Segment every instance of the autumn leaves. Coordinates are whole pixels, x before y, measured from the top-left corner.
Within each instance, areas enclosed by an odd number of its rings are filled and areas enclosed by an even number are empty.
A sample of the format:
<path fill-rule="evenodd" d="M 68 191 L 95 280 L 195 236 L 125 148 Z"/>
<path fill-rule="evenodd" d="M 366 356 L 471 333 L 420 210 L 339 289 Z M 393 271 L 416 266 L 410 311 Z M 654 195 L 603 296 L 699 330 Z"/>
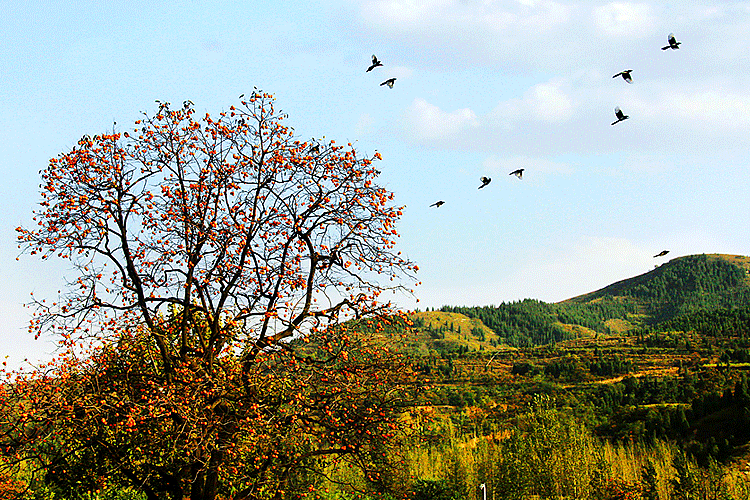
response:
<path fill-rule="evenodd" d="M 198 118 L 189 100 L 176 109 L 162 102 L 154 115 L 145 115 L 131 131 L 82 138 L 76 147 L 54 159 L 42 173 L 44 202 L 35 214 L 36 227 L 18 229 L 19 246 L 30 253 L 68 258 L 74 270 L 73 285 L 52 305 L 39 300 L 31 330 L 39 334 L 54 326 L 68 350 L 54 366 L 60 376 L 55 389 L 34 380 L 16 385 L 17 393 L 0 399 L 0 410 L 39 393 L 37 414 L 55 417 L 44 421 L 45 436 L 61 436 L 61 446 L 40 451 L 46 443 L 29 436 L 17 460 L 67 460 L 65 477 L 116 478 L 119 484 L 135 486 L 155 498 L 164 493 L 172 497 L 215 498 L 222 488 L 243 486 L 254 492 L 287 489 L 293 476 L 315 468 L 319 457 L 346 457 L 377 479 L 391 473 L 373 461 L 374 452 L 394 437 L 408 371 L 380 340 L 380 321 L 363 338 L 345 330 L 348 320 L 393 312 L 379 297 L 386 291 L 407 290 L 417 268 L 395 250 L 402 207 L 393 204 L 393 194 L 377 184 L 373 162 L 381 156 L 362 157 L 349 145 L 297 140 L 270 95 L 257 90 L 224 113 Z M 78 349 L 83 340 L 97 345 L 91 352 Z M 0 439 L 13 433 L 11 421 L 6 421 Z M 72 458 L 64 458 L 68 447 L 84 451 Z M 65 400 L 82 402 L 71 411 Z"/>

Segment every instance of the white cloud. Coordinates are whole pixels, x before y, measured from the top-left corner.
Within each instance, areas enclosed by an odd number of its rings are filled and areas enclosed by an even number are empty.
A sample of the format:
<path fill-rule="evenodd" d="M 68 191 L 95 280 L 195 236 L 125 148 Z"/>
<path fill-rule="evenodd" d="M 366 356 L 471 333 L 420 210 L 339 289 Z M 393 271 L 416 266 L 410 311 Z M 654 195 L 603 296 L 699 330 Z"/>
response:
<path fill-rule="evenodd" d="M 459 63 L 465 66 L 490 63 L 495 64 L 511 59 L 528 66 L 532 60 L 549 58 L 548 54 L 570 49 L 558 43 L 558 35 L 571 21 L 576 9 L 563 3 L 548 0 L 514 2 L 450 0 L 417 1 L 413 0 L 370 0 L 361 2 L 358 14 L 362 32 L 399 41 L 399 45 L 412 52 L 408 57 L 429 61 L 436 66 L 445 67 Z"/>
<path fill-rule="evenodd" d="M 530 298 L 551 302 L 557 302 L 595 291 L 618 281 L 650 271 L 656 263 L 653 256 L 661 247 L 654 251 L 648 243 L 637 243 L 624 238 L 583 236 L 565 246 L 549 245 L 527 254 L 506 267 L 507 271 L 503 276 L 489 280 L 474 280 L 470 285 L 457 281 L 449 285 L 442 283 L 436 286 L 424 285 L 415 290 L 422 304 L 409 304 L 409 307 L 439 307 L 443 305 L 480 305 L 497 304 Z"/>
<path fill-rule="evenodd" d="M 634 99 L 631 108 L 636 115 L 658 122 L 666 122 L 664 126 L 672 126 L 673 130 L 692 129 L 715 135 L 730 136 L 745 132 L 750 125 L 750 94 L 730 90 L 698 89 L 682 89 L 664 90 L 647 97 Z"/>
<path fill-rule="evenodd" d="M 504 30 L 520 31 L 532 28 L 544 32 L 550 30 L 559 25 L 567 23 L 570 19 L 572 8 L 557 2 L 549 1 L 527 1 L 521 0 L 517 2 L 523 7 L 514 11 L 510 9 L 501 11 L 496 2 L 482 2 L 482 7 L 473 9 L 470 19 L 478 26 L 482 26 L 499 31 Z"/>
<path fill-rule="evenodd" d="M 733 126 L 741 124 L 746 125 L 750 122 L 750 116 L 747 111 L 750 110 L 750 95 L 743 95 L 731 93 L 725 93 L 714 91 L 706 91 L 693 93 L 679 93 L 662 96 L 663 108 L 678 118 L 689 119 L 717 124 L 721 123 L 727 126 Z"/>
<path fill-rule="evenodd" d="M 616 237 L 583 236 L 566 247 L 547 248 L 547 254 L 532 256 L 504 281 L 504 288 L 517 290 L 520 295 L 550 302 L 560 301 L 605 287 L 612 283 L 638 275 L 651 270 L 653 263 L 653 255 L 651 246 Z"/>
<path fill-rule="evenodd" d="M 655 55 L 651 50 L 666 41 L 666 35 L 673 30 L 684 43 L 683 48 L 705 46 L 706 53 L 715 60 L 741 62 L 744 57 L 743 44 L 727 44 L 727 40 L 746 40 L 750 27 L 747 3 L 722 2 L 692 3 L 682 0 L 667 5 L 640 0 L 628 1 L 583 2 L 532 0 L 501 1 L 497 0 L 351 0 L 346 4 L 357 24 L 357 30 L 350 30 L 353 36 L 365 39 L 368 44 L 386 39 L 403 49 L 401 57 L 422 68 L 454 69 L 458 65 L 463 68 L 491 66 L 505 69 L 559 71 L 607 61 L 637 62 L 645 54 Z M 704 57 L 708 66 L 713 62 Z"/>
<path fill-rule="evenodd" d="M 532 27 L 543 30 L 547 30 L 557 25 L 568 21 L 572 8 L 561 3 L 552 1 L 518 1 L 515 5 L 504 2 L 485 1 L 479 2 L 456 0 L 430 0 L 426 1 L 406 0 L 372 0 L 361 3 L 361 16 L 365 23 L 387 29 L 398 31 L 408 29 L 426 32 L 440 33 L 444 27 L 451 26 L 456 30 L 449 34 L 454 36 L 456 31 L 472 32 L 478 28 L 489 29 L 496 32 L 509 29 L 518 30 Z"/>
<path fill-rule="evenodd" d="M 432 141 L 449 139 L 468 130 L 477 128 L 480 124 L 476 114 L 470 108 L 463 108 L 451 112 L 447 112 L 421 98 L 416 98 L 406 111 L 406 121 L 407 133 L 415 139 Z"/>
<path fill-rule="evenodd" d="M 432 142 L 434 146 L 444 147 L 448 144 L 453 148 L 486 149 L 488 138 L 498 138 L 492 140 L 512 140 L 508 132 L 519 128 L 524 124 L 524 134 L 529 137 L 547 133 L 549 124 L 564 123 L 573 117 L 576 107 L 573 100 L 564 89 L 569 85 L 561 79 L 555 79 L 551 81 L 536 84 L 523 93 L 522 97 L 509 99 L 500 103 L 486 115 L 479 115 L 470 108 L 461 108 L 448 112 L 422 98 L 416 98 L 406 110 L 404 116 L 404 126 L 407 137 L 418 142 Z M 540 125 L 528 127 L 528 123 Z"/>
<path fill-rule="evenodd" d="M 643 3 L 619 2 L 613 2 L 593 9 L 592 14 L 595 26 L 601 34 L 611 37 L 626 38 L 641 38 L 651 35 L 656 25 L 656 17 L 650 5 Z"/>
<path fill-rule="evenodd" d="M 363 3 L 362 9 L 362 17 L 371 23 L 384 25 L 401 26 L 417 24 L 432 12 L 439 11 L 452 3 L 451 0 L 418 1 L 414 0 L 376 0 Z"/>
<path fill-rule="evenodd" d="M 536 120 L 551 123 L 568 121 L 573 115 L 575 106 L 572 100 L 562 88 L 565 84 L 559 78 L 548 82 L 537 84 L 524 93 L 523 97 L 512 99 L 502 102 L 493 110 L 492 115 L 502 123 L 507 124 L 511 121 L 521 120 L 526 121 Z"/>

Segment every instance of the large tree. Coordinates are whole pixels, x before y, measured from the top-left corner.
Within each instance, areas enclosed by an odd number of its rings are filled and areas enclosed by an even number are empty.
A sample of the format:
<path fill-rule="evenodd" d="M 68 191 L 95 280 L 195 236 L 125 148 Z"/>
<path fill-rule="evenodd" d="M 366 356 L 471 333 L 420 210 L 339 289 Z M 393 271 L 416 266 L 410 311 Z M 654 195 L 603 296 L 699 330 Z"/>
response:
<path fill-rule="evenodd" d="M 105 478 L 140 490 L 150 498 L 214 498 L 220 493 L 248 499 L 298 494 L 314 483 L 323 457 L 335 457 L 363 470 L 364 484 L 387 487 L 384 445 L 398 431 L 397 414 L 408 400 L 407 371 L 380 330 L 395 313 L 381 297 L 382 292 L 407 289 L 417 268 L 394 251 L 401 208 L 393 204 L 393 195 L 377 184 L 373 159 L 331 142 L 297 140 L 270 95 L 258 91 L 217 117 L 197 117 L 190 101 L 177 109 L 161 102 L 155 115 L 144 115 L 133 131 L 83 137 L 72 150 L 52 159 L 43 173 L 42 208 L 35 213 L 36 228 L 18 228 L 20 246 L 31 254 L 68 259 L 76 272 L 64 295 L 54 302 L 38 301 L 31 328 L 38 336 L 52 328 L 67 349 L 44 371 L 5 386 L 0 401 L 5 406 L 3 451 L 15 462 L 30 459 L 51 483 L 67 490 L 100 488 Z"/>

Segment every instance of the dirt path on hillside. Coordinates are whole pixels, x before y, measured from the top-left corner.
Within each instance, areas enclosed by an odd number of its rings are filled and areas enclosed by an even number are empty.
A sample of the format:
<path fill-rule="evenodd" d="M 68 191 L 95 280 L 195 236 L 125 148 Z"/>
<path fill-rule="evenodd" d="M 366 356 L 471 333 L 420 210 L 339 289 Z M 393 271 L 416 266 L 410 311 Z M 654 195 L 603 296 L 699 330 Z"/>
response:
<path fill-rule="evenodd" d="M 571 388 L 583 385 L 590 385 L 613 384 L 621 381 L 629 377 L 633 377 L 640 378 L 646 376 L 675 376 L 678 372 L 678 367 L 671 367 L 667 368 L 659 368 L 647 370 L 643 370 L 636 373 L 631 373 L 611 378 L 577 384 L 564 385 L 563 388 Z"/>

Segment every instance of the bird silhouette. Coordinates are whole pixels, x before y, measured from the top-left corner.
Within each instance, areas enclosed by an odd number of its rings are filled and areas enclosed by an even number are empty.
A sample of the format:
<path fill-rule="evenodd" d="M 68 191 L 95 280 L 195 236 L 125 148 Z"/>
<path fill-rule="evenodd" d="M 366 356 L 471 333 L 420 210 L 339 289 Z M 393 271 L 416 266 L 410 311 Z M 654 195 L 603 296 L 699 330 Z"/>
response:
<path fill-rule="evenodd" d="M 613 76 L 612 78 L 616 78 L 621 75 L 623 79 L 628 83 L 632 83 L 632 78 L 630 73 L 634 70 L 625 70 Z"/>
<path fill-rule="evenodd" d="M 309 150 L 310 153 L 320 153 L 320 147 L 318 144 L 314 144 L 316 145 L 311 146 Z"/>
<path fill-rule="evenodd" d="M 372 63 L 365 72 L 369 72 L 375 68 L 379 66 L 383 66 L 382 62 L 381 61 L 377 59 L 376 55 L 372 54 Z"/>
<path fill-rule="evenodd" d="M 490 183 L 491 182 L 491 178 L 484 176 L 483 175 L 480 179 L 480 180 L 482 183 L 482 185 L 477 189 L 480 189 L 484 187 Z"/>
<path fill-rule="evenodd" d="M 393 88 L 396 78 L 390 78 L 379 85 L 382 86 L 386 85 L 390 88 Z"/>
<path fill-rule="evenodd" d="M 617 118 L 617 120 L 610 125 L 614 125 L 629 118 L 629 116 L 624 114 L 620 108 L 616 106 L 615 110 L 615 114 Z"/>
<path fill-rule="evenodd" d="M 670 33 L 668 37 L 668 45 L 664 47 L 662 47 L 662 50 L 672 49 L 675 50 L 679 49 L 679 45 L 682 43 L 677 41 L 673 33 Z"/>
<path fill-rule="evenodd" d="M 520 179 L 522 179 L 523 173 L 523 171 L 526 169 L 520 168 L 522 169 L 518 169 L 510 173 L 509 175 L 514 175 L 516 176 Z"/>
<path fill-rule="evenodd" d="M 654 256 L 654 258 L 660 257 L 665 255 L 670 252 L 668 251 L 670 250 L 664 250 Z"/>
<path fill-rule="evenodd" d="M 430 205 L 430 207 L 434 206 L 438 208 L 444 204 L 446 203 L 442 200 L 440 200 Z"/>

